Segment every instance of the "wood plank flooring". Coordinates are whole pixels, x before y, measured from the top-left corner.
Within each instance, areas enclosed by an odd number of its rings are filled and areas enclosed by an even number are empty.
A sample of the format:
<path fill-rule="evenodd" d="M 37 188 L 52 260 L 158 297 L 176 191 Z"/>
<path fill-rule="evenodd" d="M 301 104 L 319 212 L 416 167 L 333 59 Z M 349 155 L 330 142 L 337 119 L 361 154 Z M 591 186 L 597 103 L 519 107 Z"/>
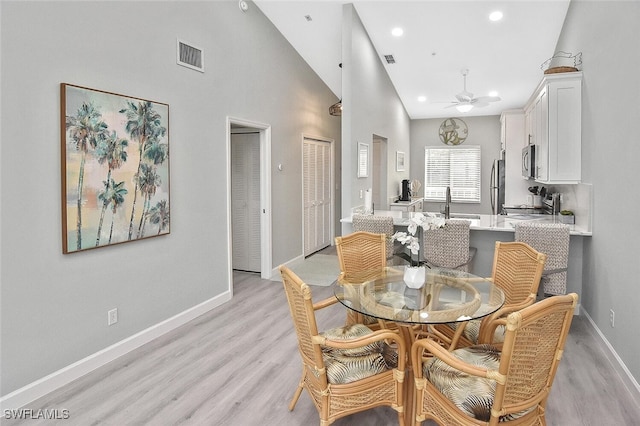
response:
<path fill-rule="evenodd" d="M 57 422 L 64 425 L 214 425 L 218 426 L 289 425 L 318 424 L 319 418 L 309 396 L 304 392 L 293 412 L 289 412 L 287 406 L 300 378 L 301 365 L 283 288 L 280 282 L 263 280 L 256 274 L 235 272 L 234 277 L 234 296 L 231 301 L 111 363 L 28 405 L 28 409 L 67 409 L 71 418 Z M 628 390 L 602 350 L 602 343 L 595 338 L 587 320 L 576 315 L 548 404 L 547 422 L 551 425 L 627 425 L 640 424 L 640 408 L 635 395 Z M 397 417 L 393 410 L 382 407 L 335 421 L 334 425 L 396 425 Z M 318 314 L 319 327 L 323 329 L 343 324 L 345 316 L 344 307 L 335 305 Z M 4 419 L 2 425 L 50 425 L 53 421 L 29 420 L 21 421 Z M 315 301 L 331 295 L 331 287 L 313 287 Z"/>

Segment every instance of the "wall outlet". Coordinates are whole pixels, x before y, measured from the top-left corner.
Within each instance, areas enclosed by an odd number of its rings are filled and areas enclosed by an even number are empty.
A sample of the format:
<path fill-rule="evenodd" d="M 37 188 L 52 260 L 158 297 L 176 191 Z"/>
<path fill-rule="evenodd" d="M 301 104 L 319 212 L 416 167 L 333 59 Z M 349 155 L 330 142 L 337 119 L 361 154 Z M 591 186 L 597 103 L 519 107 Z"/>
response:
<path fill-rule="evenodd" d="M 113 309 L 108 311 L 108 325 L 110 326 L 118 322 L 118 313 L 117 308 L 115 308 Z"/>
<path fill-rule="evenodd" d="M 613 309 L 610 309 L 610 324 L 612 328 L 615 326 L 615 313 Z"/>

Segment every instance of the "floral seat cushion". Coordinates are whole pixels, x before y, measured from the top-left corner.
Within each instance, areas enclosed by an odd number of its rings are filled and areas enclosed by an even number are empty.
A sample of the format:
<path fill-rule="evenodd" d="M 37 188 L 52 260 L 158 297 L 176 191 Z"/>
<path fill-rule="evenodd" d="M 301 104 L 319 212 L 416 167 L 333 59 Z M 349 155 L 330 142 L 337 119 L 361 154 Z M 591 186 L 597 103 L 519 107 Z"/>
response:
<path fill-rule="evenodd" d="M 383 342 L 375 342 L 364 346 L 352 349 L 342 349 L 323 347 L 323 357 L 329 382 L 333 384 L 341 384 L 348 383 L 372 376 L 393 368 L 397 367 L 397 354 L 390 346 Z M 372 330 L 361 324 L 353 324 L 328 330 L 319 334 L 331 340 L 347 340 L 371 334 Z"/>
<path fill-rule="evenodd" d="M 473 376 L 458 370 L 436 358 L 434 358 L 424 363 L 423 370 L 424 377 L 428 380 L 445 396 L 450 400 L 462 411 L 471 417 L 484 421 L 489 421 L 491 408 L 493 404 L 496 388 L 496 382 L 490 379 Z M 498 370 L 501 352 L 491 345 L 477 345 L 456 350 L 451 353 L 461 360 L 469 364 L 493 370 Z M 531 410 L 524 411 L 500 417 L 501 422 L 519 418 Z"/>

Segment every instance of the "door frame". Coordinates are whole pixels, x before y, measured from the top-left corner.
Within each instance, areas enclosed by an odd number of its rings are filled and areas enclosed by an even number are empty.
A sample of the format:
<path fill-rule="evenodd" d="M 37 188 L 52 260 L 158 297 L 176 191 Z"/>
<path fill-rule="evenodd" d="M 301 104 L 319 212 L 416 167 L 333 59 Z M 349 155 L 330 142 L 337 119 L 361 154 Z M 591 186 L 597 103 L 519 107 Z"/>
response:
<path fill-rule="evenodd" d="M 330 167 L 331 202 L 330 205 L 330 246 L 335 245 L 335 223 L 335 179 L 335 143 L 334 139 L 302 133 L 302 141 L 300 162 L 302 171 L 301 176 L 301 204 L 302 210 L 301 214 L 302 254 L 303 259 L 305 255 L 305 240 L 304 199 L 304 180 L 305 176 L 304 169 L 304 146 L 305 140 L 313 140 L 321 142 L 329 143 L 331 156 Z"/>
<path fill-rule="evenodd" d="M 229 291 L 233 294 L 232 230 L 231 187 L 231 125 L 237 125 L 255 130 L 259 133 L 260 145 L 260 201 L 262 213 L 260 221 L 261 253 L 261 279 L 271 279 L 272 252 L 271 187 L 271 125 L 235 117 L 226 116 L 226 136 L 227 192 L 226 196 L 227 210 L 227 259 L 229 282 Z"/>
<path fill-rule="evenodd" d="M 372 167 L 371 169 L 372 183 L 377 177 L 378 181 L 378 189 L 372 184 L 373 191 L 378 191 L 377 198 L 382 204 L 378 203 L 378 210 L 388 210 L 389 208 L 388 186 L 389 166 L 388 143 L 388 138 L 373 133 L 372 138 Z"/>

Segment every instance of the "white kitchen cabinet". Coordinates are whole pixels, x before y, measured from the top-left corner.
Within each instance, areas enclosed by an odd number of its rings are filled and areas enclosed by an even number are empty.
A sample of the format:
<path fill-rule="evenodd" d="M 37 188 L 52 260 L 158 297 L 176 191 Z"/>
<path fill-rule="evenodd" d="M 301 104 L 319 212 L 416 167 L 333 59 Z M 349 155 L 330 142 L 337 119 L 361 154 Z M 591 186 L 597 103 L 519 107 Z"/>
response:
<path fill-rule="evenodd" d="M 536 146 L 536 181 L 545 184 L 566 184 L 579 183 L 581 179 L 581 92 L 582 72 L 577 72 L 545 75 L 525 107 L 527 135 L 527 142 Z"/>
<path fill-rule="evenodd" d="M 521 151 L 526 144 L 525 113 L 522 109 L 503 111 L 500 118 L 501 122 L 501 146 L 504 151 L 505 169 L 505 199 L 504 204 L 507 206 L 518 206 L 527 203 L 528 187 L 528 180 L 522 177 Z"/>

